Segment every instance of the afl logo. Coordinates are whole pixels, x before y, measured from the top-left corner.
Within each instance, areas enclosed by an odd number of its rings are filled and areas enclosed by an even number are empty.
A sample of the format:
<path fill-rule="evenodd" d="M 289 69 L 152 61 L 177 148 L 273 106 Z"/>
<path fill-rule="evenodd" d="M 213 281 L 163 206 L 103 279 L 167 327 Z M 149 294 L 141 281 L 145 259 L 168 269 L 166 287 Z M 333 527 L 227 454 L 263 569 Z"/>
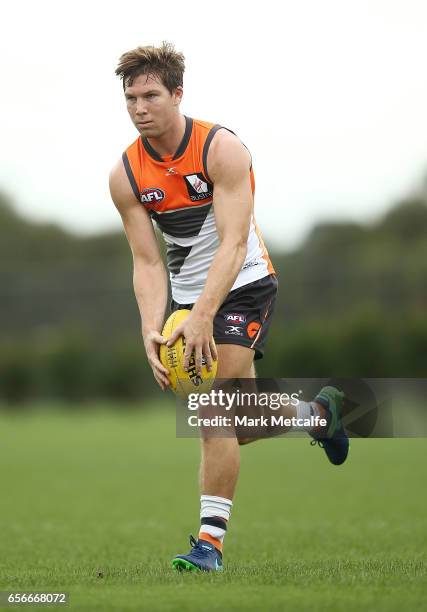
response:
<path fill-rule="evenodd" d="M 140 195 L 141 203 L 148 205 L 152 204 L 153 205 L 159 204 L 165 197 L 165 193 L 162 189 L 158 188 L 147 188 L 142 191 Z"/>

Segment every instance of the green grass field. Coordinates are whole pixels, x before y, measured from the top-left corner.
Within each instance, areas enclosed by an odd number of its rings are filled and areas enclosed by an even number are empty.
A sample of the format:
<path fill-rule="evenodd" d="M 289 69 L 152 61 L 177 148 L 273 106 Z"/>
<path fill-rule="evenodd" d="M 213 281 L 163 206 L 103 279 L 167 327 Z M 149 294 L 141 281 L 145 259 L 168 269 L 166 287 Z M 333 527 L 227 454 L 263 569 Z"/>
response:
<path fill-rule="evenodd" d="M 320 448 L 310 448 L 309 439 L 278 439 L 262 441 L 242 448 L 242 470 L 226 543 L 224 574 L 176 574 L 169 563 L 174 554 L 189 551 L 188 534 L 198 532 L 198 492 L 197 488 L 198 440 L 176 439 L 172 407 L 161 405 L 149 412 L 83 407 L 73 413 L 50 410 L 18 416 L 3 413 L 0 417 L 2 487 L 0 509 L 0 591 L 68 591 L 71 610 L 203 610 L 310 610 L 376 610 L 426 610 L 427 602 L 425 563 L 427 524 L 427 440 L 353 440 L 349 462 L 340 469 L 329 465 Z"/>

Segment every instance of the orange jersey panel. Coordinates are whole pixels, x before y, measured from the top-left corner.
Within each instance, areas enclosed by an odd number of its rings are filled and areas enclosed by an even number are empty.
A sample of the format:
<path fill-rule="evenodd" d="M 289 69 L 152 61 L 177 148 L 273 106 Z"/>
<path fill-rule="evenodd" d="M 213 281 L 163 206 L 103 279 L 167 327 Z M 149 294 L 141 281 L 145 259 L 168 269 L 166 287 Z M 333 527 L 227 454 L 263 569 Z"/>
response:
<path fill-rule="evenodd" d="M 222 128 L 212 123 L 186 118 L 186 132 L 177 153 L 173 156 L 160 158 L 151 147 L 146 139 L 139 137 L 126 151 L 123 158 L 135 195 L 147 209 L 151 211 L 162 212 L 195 206 L 206 202 L 213 197 L 213 186 L 207 174 L 206 163 L 208 147 L 217 129 Z M 251 183 L 253 192 L 255 186 L 254 175 L 251 167 Z"/>

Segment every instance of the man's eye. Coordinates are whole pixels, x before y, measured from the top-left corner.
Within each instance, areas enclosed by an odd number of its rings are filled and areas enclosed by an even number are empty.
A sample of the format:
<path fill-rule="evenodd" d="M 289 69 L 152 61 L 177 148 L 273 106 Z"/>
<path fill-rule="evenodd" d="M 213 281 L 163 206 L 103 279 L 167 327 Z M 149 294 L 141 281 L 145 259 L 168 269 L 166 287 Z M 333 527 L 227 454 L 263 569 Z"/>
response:
<path fill-rule="evenodd" d="M 131 101 L 131 102 L 135 101 L 136 98 L 134 97 L 128 96 L 127 99 L 127 101 Z"/>

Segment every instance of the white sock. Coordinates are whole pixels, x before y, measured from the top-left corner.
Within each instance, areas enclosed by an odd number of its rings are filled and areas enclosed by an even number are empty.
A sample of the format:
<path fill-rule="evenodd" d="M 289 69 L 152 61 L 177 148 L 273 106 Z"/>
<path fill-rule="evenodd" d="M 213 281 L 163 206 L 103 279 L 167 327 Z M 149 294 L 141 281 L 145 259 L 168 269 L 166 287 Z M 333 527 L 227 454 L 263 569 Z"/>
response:
<path fill-rule="evenodd" d="M 299 401 L 298 405 L 296 407 L 296 418 L 301 419 L 311 419 L 312 416 L 316 416 L 316 412 L 314 408 L 310 402 Z M 308 426 L 304 426 L 304 425 L 292 427 L 292 431 L 308 431 L 313 428 L 311 424 Z"/>
<path fill-rule="evenodd" d="M 200 501 L 201 505 L 200 518 L 219 517 L 227 521 L 229 520 L 231 512 L 232 501 L 226 498 L 215 496 L 201 495 Z"/>
<path fill-rule="evenodd" d="M 199 532 L 199 539 L 206 539 L 203 535 L 207 534 L 219 542 L 222 548 L 223 541 L 226 531 L 227 530 L 222 528 L 208 524 L 201 524 Z M 218 545 L 217 548 L 221 548 Z"/>
<path fill-rule="evenodd" d="M 219 543 L 212 542 L 221 550 L 227 527 L 227 522 L 230 517 L 232 501 L 226 498 L 215 496 L 201 495 L 201 513 L 200 511 L 201 524 L 199 534 L 199 538 L 203 538 L 206 534 L 215 539 Z"/>

